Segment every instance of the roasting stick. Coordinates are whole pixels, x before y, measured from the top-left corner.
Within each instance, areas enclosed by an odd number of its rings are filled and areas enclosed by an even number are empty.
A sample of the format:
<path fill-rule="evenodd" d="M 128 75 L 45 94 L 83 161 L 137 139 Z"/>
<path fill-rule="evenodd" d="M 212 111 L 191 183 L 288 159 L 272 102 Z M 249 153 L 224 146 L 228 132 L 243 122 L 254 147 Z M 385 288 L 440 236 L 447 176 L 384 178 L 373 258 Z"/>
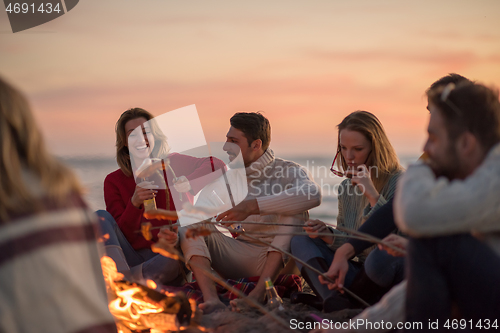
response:
<path fill-rule="evenodd" d="M 224 221 L 224 223 L 252 224 L 263 225 L 279 226 L 296 227 L 303 227 L 303 225 L 291 224 L 271 223 L 260 222 L 256 222 L 252 221 L 253 222 L 239 221 Z M 218 225 L 221 222 L 209 221 L 204 221 L 200 223 L 205 223 Z M 153 230 L 162 228 L 162 226 L 158 226 L 154 227 L 151 227 L 150 230 Z M 176 223 L 175 223 L 171 225 L 173 226 L 177 226 L 180 224 Z M 136 231 L 137 233 L 141 231 Z"/>
<path fill-rule="evenodd" d="M 291 235 L 296 236 L 294 235 L 301 236 L 308 236 L 309 234 L 305 232 L 267 232 L 249 231 L 245 231 L 246 234 L 258 235 L 267 236 L 265 235 L 272 236 Z M 360 240 L 367 241 L 367 239 L 363 237 L 352 235 L 336 235 L 332 233 L 325 232 L 323 233 L 315 233 L 312 235 L 321 237 L 326 236 L 345 238 L 356 239 Z M 376 243 L 385 243 L 380 241 Z"/>
<path fill-rule="evenodd" d="M 363 237 L 367 239 L 367 240 L 371 240 L 373 242 L 377 242 L 381 240 L 373 236 L 356 230 L 340 226 L 337 226 L 336 229 L 340 231 Z"/>
<path fill-rule="evenodd" d="M 167 166 L 170 171 L 172 174 L 174 178 L 174 182 L 177 182 L 178 178 L 175 173 L 170 164 L 170 162 L 167 158 L 168 162 Z M 179 200 L 182 201 L 182 193 L 179 193 Z M 164 164 L 164 162 L 161 163 L 163 163 L 163 167 L 165 167 Z M 166 177 L 166 174 L 165 175 Z"/>
<path fill-rule="evenodd" d="M 337 230 L 348 233 L 355 236 L 345 235 L 333 235 L 336 237 L 340 237 L 358 239 L 374 243 L 383 245 L 394 250 L 403 254 L 406 254 L 406 251 L 397 247 L 371 235 L 347 228 L 341 226 L 337 226 L 326 222 L 327 225 L 337 229 Z M 176 211 L 169 211 L 161 209 L 153 210 L 144 213 L 144 216 L 149 219 L 155 219 L 176 220 L 178 219 L 178 215 Z M 243 221 L 225 221 L 223 223 L 253 224 L 260 225 L 284 226 L 293 227 L 302 227 L 305 225 L 289 224 L 285 224 L 269 222 Z M 202 223 L 216 224 L 220 224 L 220 222 L 206 221 Z M 149 229 L 151 230 L 156 229 L 161 227 L 153 227 Z M 323 236 L 331 236 L 332 234 L 322 235 Z M 135 232 L 141 232 L 140 230 Z"/>
<path fill-rule="evenodd" d="M 321 236 L 332 236 L 336 237 L 357 239 L 383 245 L 396 251 L 403 254 L 406 254 L 406 251 L 371 235 L 341 226 L 337 226 L 329 223 L 325 223 L 326 225 L 334 228 L 340 231 L 353 234 L 354 235 L 348 235 L 329 233 L 315 234 Z M 244 221 L 223 221 L 223 223 L 253 224 L 262 225 L 284 226 L 297 227 L 304 227 L 305 225 L 290 224 L 286 224 L 267 222 L 258 222 L 252 221 L 248 222 Z M 283 235 L 308 235 L 305 233 L 292 232 L 286 233 L 263 233 L 263 232 L 259 234 L 274 235 L 272 236 Z M 216 224 L 222 222 L 203 222 L 208 223 Z M 259 233 L 253 232 L 254 235 Z"/>
<path fill-rule="evenodd" d="M 330 236 L 344 238 L 355 239 L 364 241 L 368 241 L 386 246 L 402 254 L 406 254 L 406 251 L 400 248 L 393 246 L 393 245 L 378 239 L 367 239 L 366 237 L 353 235 L 348 235 L 340 234 L 336 235 L 332 233 L 315 233 L 314 235 L 321 237 L 324 236 Z M 263 232 L 249 231 L 245 231 L 244 234 L 261 235 L 275 236 L 286 235 L 291 235 L 306 236 L 309 234 L 305 232 Z M 150 230 L 159 229 L 163 227 L 152 227 L 148 229 Z M 242 233 L 237 230 L 233 229 L 235 233 Z M 136 233 L 141 233 L 141 230 L 137 230 Z M 171 226 L 175 226 L 179 224 L 174 224 Z M 292 226 L 298 226 L 296 225 L 289 225 Z"/>
<path fill-rule="evenodd" d="M 282 253 L 294 259 L 298 262 L 307 267 L 319 275 L 320 275 L 326 280 L 332 283 L 335 283 L 335 281 L 327 276 L 322 272 L 313 267 L 304 261 L 298 258 L 287 251 L 281 249 L 269 243 L 252 236 L 243 231 L 234 229 L 221 224 L 218 224 L 222 227 L 228 230 L 228 231 L 245 235 L 250 238 L 273 248 Z M 147 218 L 161 218 L 165 219 L 172 220 L 174 215 L 177 217 L 177 213 L 164 210 L 157 210 L 156 212 L 154 211 L 145 212 L 144 215 Z M 340 231 L 355 233 L 363 236 L 355 236 L 358 237 L 362 237 L 367 241 L 371 241 L 386 245 L 392 248 L 393 246 L 378 239 L 372 236 L 368 235 L 346 228 L 341 227 Z M 341 288 L 352 297 L 365 306 L 368 307 L 371 306 L 365 301 L 345 287 Z M 164 215 L 162 211 L 168 212 Z M 396 250 L 401 252 L 401 248 Z M 297 224 L 292 226 L 298 226 Z M 209 276 L 212 276 L 209 272 Z M 229 223 L 225 221 L 224 223 Z"/>
<path fill-rule="evenodd" d="M 351 235 L 336 234 L 330 233 L 314 233 L 315 236 L 321 236 L 319 237 L 328 236 L 355 239 L 364 241 L 368 241 L 374 243 L 383 245 L 392 249 L 400 253 L 405 255 L 406 251 L 391 244 L 376 238 L 372 239 L 369 239 L 363 236 Z M 301 236 L 302 235 L 306 236 L 310 234 L 303 232 L 263 232 L 245 231 L 246 234 L 261 235 L 277 236 L 282 235 L 297 235 Z M 236 229 L 235 232 L 240 233 Z"/>
<path fill-rule="evenodd" d="M 391 244 L 383 241 L 378 238 L 362 232 L 348 228 L 340 226 L 337 226 L 337 230 L 345 232 L 350 233 L 358 237 L 363 237 L 367 241 L 369 241 L 375 243 L 380 244 L 400 253 L 404 255 L 406 255 L 406 251 Z"/>
<path fill-rule="evenodd" d="M 285 322 L 282 318 L 269 311 L 261 304 L 257 301 L 251 298 L 247 297 L 244 293 L 230 285 L 220 277 L 214 274 L 210 271 L 201 266 L 196 265 L 206 276 L 216 283 L 219 284 L 228 290 L 237 295 L 241 298 L 247 302 L 259 309 L 262 313 L 270 315 L 274 320 L 284 327 L 289 329 L 289 324 Z M 144 212 L 144 216 L 149 219 L 154 219 L 177 220 L 178 218 L 177 212 L 173 211 L 169 211 L 160 209 Z M 177 250 L 175 254 L 179 260 L 185 263 L 185 259 L 182 254 L 180 254 Z M 193 266 L 193 263 L 190 264 Z"/>
<path fill-rule="evenodd" d="M 336 226 L 332 224 L 326 223 L 327 225 L 335 228 L 340 231 L 352 234 L 354 236 L 348 235 L 332 235 L 338 237 L 358 239 L 374 243 L 383 245 L 394 250 L 403 254 L 407 252 L 389 243 L 385 242 L 380 239 L 370 235 L 351 229 L 340 226 Z M 178 219 L 178 215 L 176 211 L 169 211 L 161 209 L 153 210 L 144 213 L 144 216 L 149 219 L 155 219 L 176 220 Z M 224 221 L 224 223 L 252 224 L 261 225 L 283 226 L 294 227 L 302 227 L 305 225 L 289 224 L 285 224 L 269 222 L 243 221 Z M 206 221 L 202 223 L 219 224 L 220 222 Z M 157 229 L 161 227 L 151 227 L 150 230 Z M 330 236 L 333 234 L 320 235 L 323 236 Z M 137 233 L 142 232 L 140 231 L 136 231 Z"/>
<path fill-rule="evenodd" d="M 283 254 L 287 255 L 294 259 L 298 262 L 307 267 L 319 275 L 320 275 L 328 281 L 335 284 L 335 281 L 327 276 L 326 274 L 318 270 L 299 258 L 286 251 L 275 246 L 270 243 L 261 240 L 246 233 L 246 232 L 223 226 L 225 228 L 229 231 L 245 235 L 246 236 L 267 246 L 269 246 L 275 249 Z M 371 306 L 368 303 L 352 292 L 343 286 L 342 289 L 346 292 L 352 297 L 365 306 L 367 307 Z"/>
<path fill-rule="evenodd" d="M 237 295 L 252 306 L 257 308 L 264 314 L 268 315 L 278 323 L 284 327 L 290 329 L 289 323 L 286 322 L 281 318 L 268 310 L 261 304 L 257 301 L 251 298 L 246 295 L 241 291 L 235 288 L 229 284 L 224 280 L 216 273 L 196 264 L 190 263 L 190 265 L 198 268 L 209 278 L 216 283 L 219 284 L 228 290 Z M 176 255 L 178 260 L 186 263 L 184 256 L 177 251 L 174 255 Z"/>

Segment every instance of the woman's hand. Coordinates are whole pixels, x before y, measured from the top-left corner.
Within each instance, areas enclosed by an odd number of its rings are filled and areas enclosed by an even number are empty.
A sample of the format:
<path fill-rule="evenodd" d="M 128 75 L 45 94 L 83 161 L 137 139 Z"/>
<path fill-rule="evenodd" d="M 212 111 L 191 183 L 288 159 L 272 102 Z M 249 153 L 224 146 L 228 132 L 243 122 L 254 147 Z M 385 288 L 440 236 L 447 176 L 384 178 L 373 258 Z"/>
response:
<path fill-rule="evenodd" d="M 303 227 L 303 228 L 307 233 L 310 238 L 315 238 L 320 237 L 325 243 L 329 244 L 333 243 L 334 238 L 333 234 L 330 229 L 329 229 L 325 223 L 319 220 L 308 220 Z M 320 236 L 316 235 L 319 233 L 332 233 L 332 236 Z"/>
<path fill-rule="evenodd" d="M 334 285 L 328 281 L 321 276 L 318 277 L 320 282 L 323 284 L 327 284 L 329 289 L 334 289 L 338 290 L 342 293 L 344 293 L 343 288 L 345 277 L 348 271 L 349 267 L 348 260 L 355 255 L 355 251 L 353 246 L 349 243 L 345 243 L 335 251 L 334 259 L 333 260 L 328 271 L 324 274 L 335 281 Z"/>
<path fill-rule="evenodd" d="M 373 183 L 371 179 L 371 174 L 369 169 L 364 164 L 357 167 L 357 171 L 352 171 L 351 173 L 352 175 L 351 182 L 353 186 L 357 186 L 361 189 L 363 194 L 367 197 L 372 207 L 376 204 L 380 196 Z"/>
<path fill-rule="evenodd" d="M 150 199 L 154 198 L 156 194 L 159 191 L 155 190 L 159 187 L 157 185 L 153 185 L 154 182 L 150 181 L 144 181 L 136 185 L 135 191 L 131 199 L 132 204 L 136 207 L 138 208 L 143 204 L 144 200 Z"/>
<path fill-rule="evenodd" d="M 401 236 L 395 234 L 391 234 L 383 239 L 383 241 L 403 250 L 406 250 L 408 244 L 408 240 L 405 238 Z M 406 256 L 402 253 L 394 250 L 388 247 L 381 244 L 379 244 L 378 247 L 380 250 L 384 250 L 386 251 L 391 255 L 397 257 L 402 257 Z"/>
<path fill-rule="evenodd" d="M 176 226 L 172 227 L 172 231 L 168 226 L 163 226 L 160 230 L 158 234 L 158 238 L 160 241 L 160 239 L 172 246 L 176 245 L 176 244 L 178 240 L 178 226 Z"/>

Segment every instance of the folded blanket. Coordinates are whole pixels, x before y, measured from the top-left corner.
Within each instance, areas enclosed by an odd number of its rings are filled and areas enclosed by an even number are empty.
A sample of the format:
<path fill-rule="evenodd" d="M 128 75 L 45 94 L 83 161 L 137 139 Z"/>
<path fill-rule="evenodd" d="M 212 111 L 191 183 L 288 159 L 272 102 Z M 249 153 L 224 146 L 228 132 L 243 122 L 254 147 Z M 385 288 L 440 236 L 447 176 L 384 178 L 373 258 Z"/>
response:
<path fill-rule="evenodd" d="M 280 297 L 289 297 L 292 292 L 298 291 L 302 291 L 302 286 L 301 279 L 298 275 L 290 274 L 279 275 L 274 284 L 276 290 Z M 173 293 L 181 291 L 185 293 L 187 297 L 194 300 L 198 303 L 203 303 L 203 295 L 199 287 L 197 282 L 190 282 L 181 287 L 163 286 L 159 287 L 162 292 L 171 292 Z M 229 279 L 225 281 L 230 285 L 248 295 L 255 287 L 259 279 L 259 275 L 254 277 L 244 278 L 236 280 Z M 217 292 L 222 299 L 227 301 L 238 298 L 238 295 L 237 295 L 217 284 L 216 286 Z"/>

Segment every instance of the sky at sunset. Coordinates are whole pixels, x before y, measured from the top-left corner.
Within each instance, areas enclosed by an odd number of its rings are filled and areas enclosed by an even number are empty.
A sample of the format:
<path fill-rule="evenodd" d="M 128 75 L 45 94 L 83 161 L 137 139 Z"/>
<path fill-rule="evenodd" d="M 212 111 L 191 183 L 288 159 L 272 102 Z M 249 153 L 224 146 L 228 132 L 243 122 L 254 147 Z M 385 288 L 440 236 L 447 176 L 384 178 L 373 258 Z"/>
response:
<path fill-rule="evenodd" d="M 263 111 L 272 124 L 272 146 L 277 154 L 288 156 L 333 156 L 336 149 L 336 125 L 350 112 L 360 109 L 371 111 L 382 121 L 397 152 L 402 155 L 417 155 L 423 145 L 428 114 L 424 94 L 427 87 L 440 76 L 455 72 L 490 85 L 500 86 L 500 0 L 462 1 L 381 1 L 365 0 L 343 1 L 326 0 L 306 1 L 206 1 L 136 0 L 81 0 L 73 10 L 50 22 L 22 32 L 12 33 L 4 6 L 0 3 L 0 75 L 27 94 L 51 151 L 59 156 L 114 155 L 115 123 L 121 113 L 131 107 L 142 107 L 157 115 L 192 104 L 196 105 L 207 141 L 223 141 L 229 126 L 229 118 L 237 111 Z"/>

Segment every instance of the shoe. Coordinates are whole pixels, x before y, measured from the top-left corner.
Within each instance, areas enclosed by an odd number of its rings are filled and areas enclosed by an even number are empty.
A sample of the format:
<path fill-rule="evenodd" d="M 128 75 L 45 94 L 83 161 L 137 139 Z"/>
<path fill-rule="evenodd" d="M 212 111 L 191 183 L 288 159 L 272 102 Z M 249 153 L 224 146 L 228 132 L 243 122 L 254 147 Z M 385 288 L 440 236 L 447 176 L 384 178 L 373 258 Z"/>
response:
<path fill-rule="evenodd" d="M 314 293 L 314 294 L 322 299 L 325 299 L 335 294 L 335 291 L 328 289 L 327 285 L 321 283 L 318 278 L 318 274 L 306 267 L 302 267 L 301 272 L 302 276 Z M 318 257 L 310 259 L 306 262 L 317 270 L 323 272 L 328 272 L 329 266 L 323 258 Z"/>
<path fill-rule="evenodd" d="M 323 302 L 321 298 L 315 295 L 310 293 L 300 292 L 293 292 L 290 296 L 290 302 L 293 304 L 305 304 L 315 308 L 320 311 L 323 309 Z"/>
<path fill-rule="evenodd" d="M 346 309 L 350 309 L 361 308 L 356 303 L 352 302 L 351 301 L 348 297 L 340 293 L 336 293 L 336 294 L 326 299 L 323 303 L 323 312 L 328 313 L 336 311 L 338 311 Z"/>
<path fill-rule="evenodd" d="M 382 287 L 375 283 L 366 273 L 364 267 L 363 267 L 358 273 L 349 287 L 349 290 L 368 303 L 372 305 L 378 302 L 382 297 L 386 293 L 392 288 Z M 359 305 L 358 302 L 351 298 L 354 304 L 355 303 Z"/>

